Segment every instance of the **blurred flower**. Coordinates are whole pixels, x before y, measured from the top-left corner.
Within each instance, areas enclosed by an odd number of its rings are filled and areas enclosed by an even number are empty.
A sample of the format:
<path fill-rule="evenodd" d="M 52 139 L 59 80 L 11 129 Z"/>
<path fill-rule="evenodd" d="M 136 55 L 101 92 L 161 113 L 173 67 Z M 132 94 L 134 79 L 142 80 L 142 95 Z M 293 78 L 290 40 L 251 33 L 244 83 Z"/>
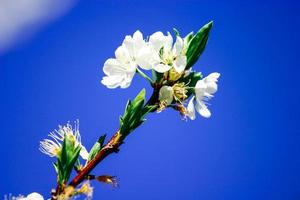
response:
<path fill-rule="evenodd" d="M 151 35 L 149 39 L 149 43 L 157 53 L 158 54 L 160 59 L 158 62 L 154 63 L 153 64 L 152 68 L 158 72 L 163 73 L 170 70 L 172 68 L 174 68 L 178 73 L 182 73 L 186 67 L 187 59 L 184 53 L 184 42 L 182 38 L 178 36 L 176 37 L 176 41 L 174 45 L 173 44 L 173 39 L 169 32 L 167 36 L 166 36 L 161 32 L 155 32 L 155 33 Z"/>
<path fill-rule="evenodd" d="M 27 0 L 23 1 L 17 0 L 0 0 L 0 55 L 8 50 L 15 44 L 23 41 L 30 38 L 39 28 L 52 20 L 57 18 L 68 11 L 78 0 L 66 0 L 62 1 L 44 0 Z"/>
<path fill-rule="evenodd" d="M 38 193 L 35 192 L 30 194 L 26 197 L 17 197 L 16 200 L 44 200 L 43 196 L 42 196 Z"/>
<path fill-rule="evenodd" d="M 91 199 L 93 195 L 93 187 L 91 187 L 90 182 L 91 181 L 88 181 L 84 182 L 80 188 L 76 191 L 78 194 L 82 194 L 86 195 L 88 199 Z"/>
<path fill-rule="evenodd" d="M 220 75 L 219 73 L 211 73 L 211 74 L 201 80 L 200 80 L 196 83 L 195 90 L 195 96 L 192 97 L 189 102 L 187 108 L 187 115 L 190 119 L 194 120 L 195 118 L 195 109 L 202 116 L 208 119 L 211 115 L 211 113 L 208 109 L 206 105 L 206 101 L 213 97 L 213 95 L 217 90 L 218 89 L 217 82 Z M 194 101 L 196 102 L 194 106 Z"/>
<path fill-rule="evenodd" d="M 114 88 L 118 87 L 125 88 L 129 87 L 134 76 L 137 68 L 139 65 L 143 69 L 147 70 L 151 69 L 151 61 L 153 57 L 154 51 L 152 51 L 148 44 L 144 41 L 142 33 L 140 31 L 136 31 L 132 36 L 126 36 L 121 46 L 116 49 L 115 54 L 115 58 L 111 58 L 107 60 L 104 64 L 103 70 L 106 75 L 101 82 L 109 88 Z"/>
<path fill-rule="evenodd" d="M 75 147 L 80 146 L 81 146 L 80 156 L 87 161 L 88 157 L 88 153 L 86 149 L 81 143 L 81 138 L 79 130 L 79 120 L 75 121 L 75 126 L 73 130 L 72 126 L 68 123 L 64 126 L 59 126 L 59 129 L 52 132 L 50 132 L 49 137 L 53 138 L 51 139 L 53 140 L 48 139 L 44 139 L 44 140 L 40 142 L 40 151 L 51 157 L 56 157 L 60 154 L 62 146 L 61 142 L 62 143 L 65 137 L 67 137 L 72 141 L 75 143 Z"/>

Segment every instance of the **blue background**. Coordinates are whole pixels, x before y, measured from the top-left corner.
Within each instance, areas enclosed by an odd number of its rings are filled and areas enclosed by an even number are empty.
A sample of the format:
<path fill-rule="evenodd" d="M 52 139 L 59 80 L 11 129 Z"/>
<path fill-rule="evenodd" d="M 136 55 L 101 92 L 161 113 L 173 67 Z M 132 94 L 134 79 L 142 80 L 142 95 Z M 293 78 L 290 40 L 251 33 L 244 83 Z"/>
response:
<path fill-rule="evenodd" d="M 179 1 L 166 2 L 118 1 L 111 2 L 95 1 L 80 1 L 68 14 L 43 29 L 30 42 L 20 45 L 12 51 L 0 57 L 1 129 L 0 150 L 1 154 L 0 177 L 0 195 L 9 194 L 27 194 L 34 191 L 41 193 L 47 197 L 56 180 L 51 158 L 40 153 L 38 149 L 39 141 L 60 124 L 80 119 L 82 139 L 85 145 L 90 148 L 99 135 L 105 133 L 111 135 L 118 127 L 118 117 L 123 111 L 127 99 L 135 96 L 140 89 L 147 87 L 149 98 L 150 88 L 142 78 L 136 76 L 131 87 L 125 90 L 109 90 L 100 84 L 103 62 L 114 54 L 114 50 L 120 45 L 125 35 L 131 34 L 138 29 L 147 35 L 159 30 L 166 32 L 175 27 L 184 35 L 193 30 L 196 31 L 211 19 L 215 21 L 205 53 L 194 67 L 205 75 L 215 71 L 220 72 L 219 90 L 211 102 L 212 118 L 204 119 L 199 116 L 195 121 L 182 121 L 177 113 L 171 110 L 148 116 L 147 122 L 129 137 L 119 154 L 110 156 L 94 170 L 95 174 L 112 174 L 118 177 L 121 188 L 114 189 L 100 183 L 93 183 L 95 189 L 94 199 L 130 199 L 157 200 L 174 199 L 178 200 L 197 199 L 213 200 L 228 199 L 233 200 L 274 199 L 300 199 L 300 167 L 299 90 L 299 12 L 300 6 L 294 1 L 237 2 Z"/>

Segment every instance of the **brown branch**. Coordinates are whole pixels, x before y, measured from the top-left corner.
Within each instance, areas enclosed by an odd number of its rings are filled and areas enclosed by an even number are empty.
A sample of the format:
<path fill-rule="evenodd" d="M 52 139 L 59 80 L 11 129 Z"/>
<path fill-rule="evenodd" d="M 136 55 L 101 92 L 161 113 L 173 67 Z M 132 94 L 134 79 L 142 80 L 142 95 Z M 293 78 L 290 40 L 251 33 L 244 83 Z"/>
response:
<path fill-rule="evenodd" d="M 109 155 L 113 153 L 117 153 L 119 151 L 119 147 L 122 145 L 123 141 L 122 141 L 120 136 L 121 136 L 120 130 L 117 130 L 116 132 L 109 141 L 96 155 L 85 167 L 81 169 L 68 185 L 69 186 L 75 188 L 83 181 L 87 178 L 91 171 L 104 159 Z M 153 85 L 154 90 L 151 96 L 145 105 L 145 106 L 150 105 L 154 105 L 158 103 L 159 90 L 160 86 L 158 85 Z M 51 200 L 57 200 L 57 196 L 63 193 L 64 192 L 58 185 L 57 188 L 52 194 L 52 196 Z"/>
<path fill-rule="evenodd" d="M 89 162 L 75 177 L 69 184 L 69 186 L 77 187 L 89 174 L 100 162 L 110 154 L 112 153 L 116 153 L 119 151 L 119 147 L 122 143 L 123 142 L 119 141 L 118 135 L 120 134 L 118 130 L 113 136 L 110 140 L 97 154 L 94 159 Z"/>

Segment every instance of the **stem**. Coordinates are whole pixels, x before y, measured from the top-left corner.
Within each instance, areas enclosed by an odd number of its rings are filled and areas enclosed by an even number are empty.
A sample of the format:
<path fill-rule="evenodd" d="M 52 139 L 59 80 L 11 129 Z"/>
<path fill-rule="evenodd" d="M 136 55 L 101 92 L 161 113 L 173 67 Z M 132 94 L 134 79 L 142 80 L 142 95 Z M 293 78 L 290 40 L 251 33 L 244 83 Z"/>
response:
<path fill-rule="evenodd" d="M 137 73 L 138 73 L 144 78 L 148 80 L 150 83 L 151 84 L 155 83 L 154 82 L 152 79 L 139 69 L 138 68 L 136 69 Z"/>
<path fill-rule="evenodd" d="M 69 186 L 75 188 L 83 181 L 87 178 L 91 171 L 103 160 L 109 155 L 113 153 L 117 153 L 119 151 L 119 147 L 123 144 L 123 139 L 121 139 L 120 134 L 120 130 L 117 130 L 115 133 L 103 148 L 96 154 L 95 158 L 88 163 L 85 167 L 81 169 L 78 173 L 71 181 L 68 185 Z M 144 106 L 153 105 L 157 104 L 159 92 L 159 86 L 155 86 L 154 89 L 153 93 L 147 102 Z M 51 200 L 57 200 L 57 196 L 65 192 L 58 187 L 57 187 L 56 191 L 52 194 Z"/>

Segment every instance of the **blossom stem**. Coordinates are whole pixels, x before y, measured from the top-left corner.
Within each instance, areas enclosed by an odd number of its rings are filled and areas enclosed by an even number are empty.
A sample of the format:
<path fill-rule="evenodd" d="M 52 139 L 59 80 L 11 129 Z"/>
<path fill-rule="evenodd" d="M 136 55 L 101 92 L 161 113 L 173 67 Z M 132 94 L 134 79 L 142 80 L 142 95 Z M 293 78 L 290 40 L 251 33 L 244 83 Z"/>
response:
<path fill-rule="evenodd" d="M 139 69 L 137 67 L 136 72 L 142 76 L 143 78 L 147 79 L 150 83 L 151 84 L 155 83 L 154 82 L 152 79 Z"/>
<path fill-rule="evenodd" d="M 119 150 L 119 148 L 123 143 L 124 138 L 118 136 L 121 134 L 119 128 L 112 137 L 107 143 L 96 155 L 93 160 L 92 160 L 84 167 L 78 171 L 77 175 L 70 182 L 67 187 L 75 188 L 86 179 L 87 179 L 91 171 L 103 160 L 109 155 L 113 153 L 117 153 Z M 151 96 L 147 102 L 144 106 L 155 105 L 159 102 L 158 101 L 159 88 L 154 88 L 154 90 Z M 52 195 L 51 200 L 57 200 L 59 195 L 64 193 L 63 189 L 62 189 L 58 186 L 56 190 Z"/>

